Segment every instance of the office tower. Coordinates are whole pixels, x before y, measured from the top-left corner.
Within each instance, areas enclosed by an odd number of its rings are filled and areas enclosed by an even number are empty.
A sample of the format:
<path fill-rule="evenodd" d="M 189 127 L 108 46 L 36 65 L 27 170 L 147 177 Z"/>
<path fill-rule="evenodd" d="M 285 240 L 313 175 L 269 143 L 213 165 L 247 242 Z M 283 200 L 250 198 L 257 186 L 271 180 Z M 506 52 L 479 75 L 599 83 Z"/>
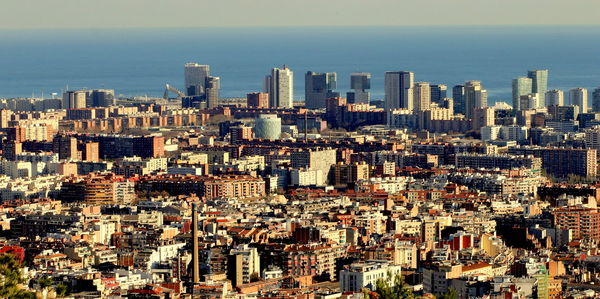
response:
<path fill-rule="evenodd" d="M 256 92 L 252 93 L 248 93 L 247 96 L 247 107 L 264 108 L 268 108 L 269 106 L 269 95 L 268 93 L 260 92 Z"/>
<path fill-rule="evenodd" d="M 546 102 L 546 106 L 550 106 L 555 105 L 560 106 L 564 106 L 564 93 L 562 90 L 554 89 L 546 92 L 545 98 Z"/>
<path fill-rule="evenodd" d="M 447 86 L 443 84 L 432 84 L 434 85 L 430 85 L 430 96 L 431 102 L 440 104 L 444 101 L 442 100 L 447 97 Z"/>
<path fill-rule="evenodd" d="M 348 103 L 370 103 L 370 94 L 369 90 L 371 86 L 371 73 L 351 73 L 351 88 L 353 91 L 347 93 L 347 99 Z"/>
<path fill-rule="evenodd" d="M 569 91 L 569 96 L 570 104 L 573 105 L 577 105 L 579 108 L 579 113 L 585 113 L 587 112 L 588 104 L 588 93 L 586 88 L 574 88 Z"/>
<path fill-rule="evenodd" d="M 455 113 L 460 114 L 464 114 L 464 100 L 465 86 L 463 85 L 457 85 L 453 87 L 452 92 L 454 104 L 454 109 Z"/>
<path fill-rule="evenodd" d="M 220 77 L 210 76 L 210 67 L 207 65 L 202 65 L 195 63 L 187 63 L 184 67 L 185 93 L 187 96 L 193 98 L 184 99 L 184 101 L 189 101 L 196 102 L 193 106 L 198 106 L 201 102 L 208 108 L 218 107 L 219 101 Z M 190 106 L 189 104 L 184 106 Z"/>
<path fill-rule="evenodd" d="M 326 104 L 326 99 L 335 97 L 339 97 L 339 94 L 335 93 L 336 85 L 336 73 L 326 72 L 328 73 L 317 73 L 309 71 L 305 74 L 305 107 L 311 109 L 316 109 L 325 108 Z"/>
<path fill-rule="evenodd" d="M 430 95 L 431 97 L 431 92 L 429 83 L 425 82 L 418 82 L 413 86 L 414 92 L 413 96 L 414 100 L 414 109 L 417 111 L 421 111 L 426 110 L 430 108 L 431 100 Z"/>
<path fill-rule="evenodd" d="M 185 95 L 190 96 L 200 96 L 204 95 L 204 91 L 206 82 L 206 77 L 209 77 L 210 67 L 207 65 L 202 65 L 195 63 L 186 63 L 184 67 Z"/>
<path fill-rule="evenodd" d="M 385 72 L 385 107 L 388 111 L 390 110 L 402 108 L 406 109 L 413 110 L 414 100 L 413 96 L 414 72 L 402 71 L 396 72 Z"/>
<path fill-rule="evenodd" d="M 284 65 L 283 68 L 273 68 L 271 74 L 265 77 L 265 90 L 269 95 L 269 106 L 272 107 L 293 108 L 293 72 Z"/>
<path fill-rule="evenodd" d="M 87 98 L 87 91 L 68 91 L 64 93 L 63 94 L 63 109 L 73 109 L 86 108 Z"/>
<path fill-rule="evenodd" d="M 536 93 L 529 93 L 531 94 L 521 95 L 519 99 L 519 105 L 520 109 L 516 110 L 516 111 L 532 109 L 536 109 L 541 107 L 541 102 L 540 95 Z"/>
<path fill-rule="evenodd" d="M 520 105 L 521 96 L 526 95 L 532 93 L 532 89 L 533 79 L 526 77 L 519 77 L 512 80 L 512 94 L 513 110 L 518 111 L 522 109 Z"/>
<path fill-rule="evenodd" d="M 540 104 L 543 108 L 546 106 L 545 99 L 545 94 L 547 90 L 548 82 L 548 70 L 529 70 L 527 76 L 527 77 L 532 79 L 532 93 L 540 93 Z"/>
<path fill-rule="evenodd" d="M 115 105 L 115 101 L 114 90 L 108 89 L 99 89 L 97 90 L 93 90 L 89 93 L 88 98 L 89 96 L 88 102 L 91 104 L 87 106 L 96 107 L 108 107 L 113 106 Z"/>
<path fill-rule="evenodd" d="M 280 138 L 282 125 L 281 118 L 274 114 L 261 114 L 255 121 L 254 133 L 256 138 L 262 139 L 266 139 L 275 140 Z"/>
<path fill-rule="evenodd" d="M 600 87 L 594 89 L 592 95 L 592 103 L 593 111 L 596 112 L 600 112 Z"/>
<path fill-rule="evenodd" d="M 468 81 L 465 83 L 464 104 L 465 104 L 464 108 L 465 116 L 469 119 L 473 118 L 473 112 L 475 108 L 487 107 L 487 91 L 483 89 L 480 81 Z"/>
<path fill-rule="evenodd" d="M 207 108 L 213 108 L 218 106 L 219 104 L 219 97 L 220 81 L 220 77 L 211 76 L 207 76 L 205 80 L 205 97 Z"/>

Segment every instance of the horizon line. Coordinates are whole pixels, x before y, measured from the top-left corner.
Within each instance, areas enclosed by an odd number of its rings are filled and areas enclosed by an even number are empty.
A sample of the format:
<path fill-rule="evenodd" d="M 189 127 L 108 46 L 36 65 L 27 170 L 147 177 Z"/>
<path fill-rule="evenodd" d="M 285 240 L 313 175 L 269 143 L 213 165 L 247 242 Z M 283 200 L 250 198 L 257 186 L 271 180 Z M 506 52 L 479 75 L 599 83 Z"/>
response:
<path fill-rule="evenodd" d="M 129 27 L 125 26 L 87 27 L 79 27 L 75 28 L 69 27 L 37 27 L 15 28 L 4 28 L 0 27 L 0 31 L 36 31 L 63 30 L 67 31 L 72 30 L 103 30 L 118 29 L 122 30 L 164 29 L 305 29 L 328 28 L 429 28 L 455 28 L 459 27 L 466 28 L 479 28 L 483 29 L 497 27 L 600 27 L 600 23 L 594 24 L 552 24 L 548 23 L 546 24 L 409 24 L 387 25 L 298 25 L 276 26 L 261 25 L 253 26 L 163 26 L 150 26 L 146 27 L 136 26 Z"/>

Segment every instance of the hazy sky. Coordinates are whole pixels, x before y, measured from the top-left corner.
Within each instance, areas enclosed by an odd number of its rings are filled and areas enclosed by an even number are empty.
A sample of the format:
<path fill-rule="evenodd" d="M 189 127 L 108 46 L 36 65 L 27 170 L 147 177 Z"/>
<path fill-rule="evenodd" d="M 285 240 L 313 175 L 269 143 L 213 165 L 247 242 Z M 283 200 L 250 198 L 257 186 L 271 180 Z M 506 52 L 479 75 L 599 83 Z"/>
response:
<path fill-rule="evenodd" d="M 600 1 L 595 0 L 394 0 L 195 0 L 0 0 L 0 29 L 63 28 L 177 27 L 197 27 L 216 26 L 221 27 L 244 26 L 371 26 L 416 25 L 457 25 L 584 24 L 599 24 L 597 14 L 600 7 Z"/>

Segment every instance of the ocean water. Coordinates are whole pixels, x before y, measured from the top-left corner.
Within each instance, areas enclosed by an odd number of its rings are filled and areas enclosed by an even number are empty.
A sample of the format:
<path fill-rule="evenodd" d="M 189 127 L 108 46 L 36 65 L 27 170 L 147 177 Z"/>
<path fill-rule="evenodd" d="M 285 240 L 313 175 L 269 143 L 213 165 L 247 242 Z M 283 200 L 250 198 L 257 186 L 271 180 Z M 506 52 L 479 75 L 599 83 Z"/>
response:
<path fill-rule="evenodd" d="M 248 92 L 261 91 L 264 76 L 274 67 L 286 64 L 294 71 L 295 97 L 298 101 L 304 97 L 304 75 L 305 71 L 338 72 L 338 90 L 343 94 L 348 91 L 350 72 L 372 72 L 372 99 L 383 99 L 383 80 L 385 71 L 409 70 L 415 72 L 416 81 L 446 84 L 450 87 L 468 80 L 480 80 L 489 93 L 490 102 L 502 101 L 511 102 L 511 78 L 526 75 L 527 69 L 549 69 L 549 88 L 569 89 L 576 87 L 594 88 L 600 85 L 600 26 L 506 26 L 502 27 L 405 27 L 251 28 L 119 29 L 75 30 L 0 30 L 0 98 L 39 96 L 66 89 L 89 88 L 112 88 L 119 94 L 127 96 L 162 96 L 165 82 L 183 88 L 183 63 L 196 62 L 210 65 L 212 75 L 221 76 L 221 97 L 242 97 Z"/>

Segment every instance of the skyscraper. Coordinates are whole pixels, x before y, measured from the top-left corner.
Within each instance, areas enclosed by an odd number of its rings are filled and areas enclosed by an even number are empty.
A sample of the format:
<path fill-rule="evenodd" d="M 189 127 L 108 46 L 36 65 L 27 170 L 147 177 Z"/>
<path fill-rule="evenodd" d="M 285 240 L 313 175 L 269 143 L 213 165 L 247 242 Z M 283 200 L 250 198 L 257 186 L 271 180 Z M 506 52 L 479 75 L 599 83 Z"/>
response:
<path fill-rule="evenodd" d="M 108 107 L 113 106 L 115 105 L 115 101 L 114 90 L 106 89 L 97 89 L 99 90 L 94 90 L 90 92 L 87 96 L 92 98 L 87 100 L 89 101 L 87 102 L 91 102 L 91 106 L 96 107 Z"/>
<path fill-rule="evenodd" d="M 62 108 L 65 109 L 71 109 L 86 108 L 87 99 L 88 91 L 84 90 L 81 90 L 77 91 L 68 91 L 64 93 L 63 94 L 63 99 Z"/>
<path fill-rule="evenodd" d="M 447 86 L 443 84 L 432 84 L 434 85 L 430 85 L 430 94 L 431 102 L 440 104 L 444 101 L 442 100 L 447 97 Z"/>
<path fill-rule="evenodd" d="M 273 68 L 270 75 L 265 76 L 265 90 L 269 95 L 269 103 L 270 107 L 274 107 L 293 108 L 293 72 L 284 65 L 283 68 Z"/>
<path fill-rule="evenodd" d="M 480 81 L 467 81 L 465 84 L 465 89 L 464 100 L 465 106 L 464 110 L 466 118 L 472 119 L 474 115 L 473 112 L 475 108 L 487 107 L 487 91 L 483 89 Z"/>
<path fill-rule="evenodd" d="M 199 96 L 204 95 L 204 91 L 206 82 L 206 77 L 209 76 L 210 71 L 210 67 L 207 65 L 202 65 L 195 63 L 186 63 L 184 67 L 184 71 L 185 91 L 186 95 L 191 96 Z"/>
<path fill-rule="evenodd" d="M 370 94 L 369 90 L 371 86 L 371 73 L 351 73 L 351 88 L 353 91 L 347 93 L 347 99 L 348 103 L 370 103 Z"/>
<path fill-rule="evenodd" d="M 220 79 L 220 77 L 211 76 L 207 76 L 205 80 L 205 92 L 206 104 L 208 108 L 213 108 L 218 106 L 219 102 Z"/>
<path fill-rule="evenodd" d="M 593 111 L 596 112 L 600 112 L 600 87 L 594 89 L 592 95 L 592 103 Z"/>
<path fill-rule="evenodd" d="M 452 92 L 454 105 L 454 109 L 455 113 L 460 114 L 464 114 L 464 106 L 465 108 L 464 102 L 464 98 L 465 86 L 463 85 L 457 85 L 453 87 Z"/>
<path fill-rule="evenodd" d="M 183 100 L 195 103 L 193 106 L 197 105 L 201 107 L 204 106 L 208 108 L 213 108 L 218 106 L 219 99 L 220 77 L 210 76 L 210 67 L 207 65 L 202 65 L 195 63 L 186 63 L 184 68 L 185 93 L 189 98 Z"/>
<path fill-rule="evenodd" d="M 306 108 L 313 109 L 325 108 L 327 98 L 339 97 L 339 93 L 333 92 L 336 88 L 337 79 L 336 78 L 336 73 L 332 72 L 322 73 L 317 73 L 309 71 L 305 74 L 305 104 Z"/>
<path fill-rule="evenodd" d="M 385 107 L 388 111 L 394 109 L 403 108 L 413 110 L 414 106 L 413 90 L 414 80 L 414 73 L 406 71 L 400 71 L 396 72 L 385 72 Z"/>
<path fill-rule="evenodd" d="M 532 89 L 533 79 L 526 77 L 519 77 L 512 80 L 512 96 L 513 110 L 517 111 L 521 110 L 520 102 L 521 96 L 526 95 L 532 93 Z"/>
<path fill-rule="evenodd" d="M 414 110 L 418 111 L 422 111 L 426 110 L 430 108 L 431 100 L 431 92 L 429 83 L 425 82 L 418 82 L 413 86 L 414 92 Z"/>
<path fill-rule="evenodd" d="M 558 105 L 559 106 L 564 106 L 564 93 L 562 90 L 554 89 L 546 92 L 545 98 L 546 100 L 546 106 Z"/>
<path fill-rule="evenodd" d="M 569 91 L 569 97 L 571 106 L 572 105 L 577 105 L 579 108 L 579 113 L 586 113 L 588 108 L 588 92 L 586 88 L 574 88 Z"/>
<path fill-rule="evenodd" d="M 548 82 L 548 69 L 544 70 L 532 70 L 528 71 L 527 77 L 532 79 L 532 93 L 536 93 L 540 94 L 540 104 L 542 107 L 546 107 L 545 98 L 545 94 L 547 90 Z"/>

